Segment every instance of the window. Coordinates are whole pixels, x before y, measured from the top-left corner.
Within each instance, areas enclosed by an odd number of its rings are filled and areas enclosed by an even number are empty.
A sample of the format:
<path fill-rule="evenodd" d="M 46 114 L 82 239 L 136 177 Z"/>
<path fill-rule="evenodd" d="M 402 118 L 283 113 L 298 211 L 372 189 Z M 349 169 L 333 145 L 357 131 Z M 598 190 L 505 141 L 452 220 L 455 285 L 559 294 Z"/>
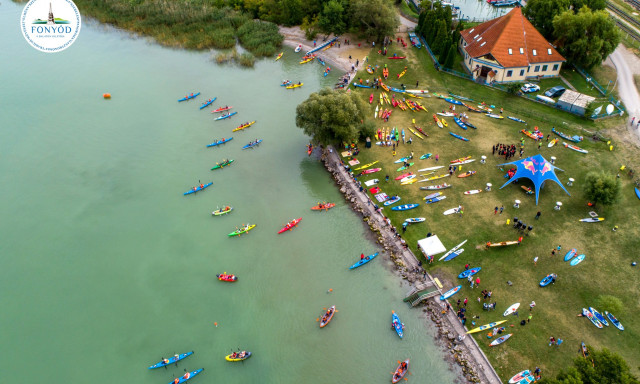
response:
<path fill-rule="evenodd" d="M 506 76 L 507 77 L 511 77 L 513 72 L 512 70 L 508 70 Z"/>
<path fill-rule="evenodd" d="M 469 64 L 470 66 L 472 62 L 472 58 L 469 58 Z"/>
<path fill-rule="evenodd" d="M 508 54 L 511 55 L 513 54 L 512 50 L 510 47 L 508 50 Z"/>
<path fill-rule="evenodd" d="M 520 76 L 524 76 L 525 72 L 524 69 L 522 70 L 520 70 Z"/>
<path fill-rule="evenodd" d="M 538 65 L 534 67 L 534 72 L 539 72 L 540 66 Z"/>
<path fill-rule="evenodd" d="M 524 49 L 522 47 L 519 49 L 520 53 L 520 54 L 524 54 Z"/>
<path fill-rule="evenodd" d="M 552 51 L 551 48 L 548 48 L 548 55 L 552 55 Z"/>
<path fill-rule="evenodd" d="M 529 73 L 531 68 L 529 67 L 527 67 L 527 73 Z"/>
<path fill-rule="evenodd" d="M 537 52 L 534 48 L 532 51 L 533 56 L 537 56 Z"/>
<path fill-rule="evenodd" d="M 477 40 L 478 42 L 482 40 L 482 37 L 479 37 Z"/>
<path fill-rule="evenodd" d="M 476 29 L 474 28 L 470 30 L 469 33 L 469 34 L 474 33 L 472 32 Z"/>
<path fill-rule="evenodd" d="M 553 67 L 553 71 L 557 71 L 559 66 L 558 64 L 554 64 Z"/>
<path fill-rule="evenodd" d="M 486 43 L 487 42 L 483 42 L 480 46 L 481 47 L 485 45 Z"/>
<path fill-rule="evenodd" d="M 545 72 L 547 71 L 548 67 L 548 65 L 543 65 L 542 67 L 542 71 Z"/>

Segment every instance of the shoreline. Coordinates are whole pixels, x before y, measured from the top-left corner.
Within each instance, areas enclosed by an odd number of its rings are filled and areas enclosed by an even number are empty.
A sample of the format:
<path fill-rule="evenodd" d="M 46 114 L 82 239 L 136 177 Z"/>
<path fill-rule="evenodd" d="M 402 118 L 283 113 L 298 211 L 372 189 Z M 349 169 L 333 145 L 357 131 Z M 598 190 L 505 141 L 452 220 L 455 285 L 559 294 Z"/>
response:
<path fill-rule="evenodd" d="M 403 248 L 395 234 L 395 228 L 386 222 L 386 218 L 383 213 L 375 210 L 374 205 L 365 193 L 360 192 L 352 173 L 347 172 L 337 150 L 330 146 L 322 149 L 321 160 L 327 171 L 331 174 L 344 197 L 355 213 L 359 214 L 375 236 L 377 241 L 383 248 L 382 253 L 383 257 L 387 256 L 395 265 L 396 272 L 412 286 L 424 280 L 421 275 L 423 270 L 418 266 L 418 260 L 409 248 Z M 444 360 L 448 362 L 452 371 L 461 370 L 461 378 L 468 383 L 502 383 L 485 354 L 481 350 L 473 337 L 466 337 L 466 329 L 456 317 L 455 313 L 448 302 L 445 303 L 451 308 L 443 313 L 445 308 L 435 296 L 417 306 L 438 330 L 434 340 L 442 347 Z M 417 267 L 420 272 L 413 272 Z M 431 326 L 426 322 L 427 327 Z"/>

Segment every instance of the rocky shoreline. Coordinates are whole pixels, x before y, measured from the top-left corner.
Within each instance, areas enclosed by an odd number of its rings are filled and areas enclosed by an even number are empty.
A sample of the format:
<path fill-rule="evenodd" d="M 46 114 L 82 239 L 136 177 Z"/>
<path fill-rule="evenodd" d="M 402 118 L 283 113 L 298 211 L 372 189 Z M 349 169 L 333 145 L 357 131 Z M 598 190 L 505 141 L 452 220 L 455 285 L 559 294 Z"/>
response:
<path fill-rule="evenodd" d="M 322 150 L 321 160 L 327 170 L 331 174 L 344 197 L 354 211 L 361 216 L 376 238 L 376 242 L 383 248 L 382 255 L 387 256 L 393 262 L 396 272 L 409 283 L 413 284 L 424 281 L 423 272 L 416 257 L 408 248 L 404 248 L 397 237 L 395 228 L 391 226 L 381 211 L 377 211 L 365 193 L 360 192 L 360 188 L 352 173 L 347 172 L 338 152 L 330 146 Z M 453 309 L 445 310 L 443 303 L 434 297 L 422 303 L 422 310 L 438 331 L 434 337 L 438 344 L 442 347 L 445 354 L 445 358 L 451 365 L 452 370 L 459 372 L 459 383 L 501 383 L 500 379 L 475 341 L 472 337 L 466 337 L 466 330 L 457 318 Z"/>

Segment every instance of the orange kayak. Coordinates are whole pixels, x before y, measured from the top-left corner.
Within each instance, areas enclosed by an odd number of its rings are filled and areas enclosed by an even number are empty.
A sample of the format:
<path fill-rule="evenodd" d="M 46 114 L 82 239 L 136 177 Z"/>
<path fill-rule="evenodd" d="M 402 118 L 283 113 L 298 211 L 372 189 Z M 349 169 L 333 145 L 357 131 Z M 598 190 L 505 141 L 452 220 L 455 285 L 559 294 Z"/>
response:
<path fill-rule="evenodd" d="M 320 328 L 322 328 L 326 326 L 332 319 L 332 318 L 336 311 L 336 309 L 335 305 L 328 309 L 328 313 L 325 313 L 322 317 L 320 321 Z"/>
<path fill-rule="evenodd" d="M 475 171 L 467 171 L 466 173 L 458 175 L 457 177 L 459 178 L 463 178 L 471 176 L 475 174 L 477 172 Z"/>
<path fill-rule="evenodd" d="M 310 208 L 313 210 L 327 210 L 336 206 L 335 205 L 334 203 L 327 203 L 325 204 L 320 204 Z"/>

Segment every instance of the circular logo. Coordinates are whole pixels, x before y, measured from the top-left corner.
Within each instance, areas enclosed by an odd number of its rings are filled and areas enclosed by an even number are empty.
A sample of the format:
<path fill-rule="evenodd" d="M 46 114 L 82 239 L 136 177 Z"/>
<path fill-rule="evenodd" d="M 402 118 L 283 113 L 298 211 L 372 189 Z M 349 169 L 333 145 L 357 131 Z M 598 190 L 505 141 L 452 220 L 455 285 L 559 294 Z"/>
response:
<path fill-rule="evenodd" d="M 40 51 L 50 53 L 62 51 L 67 48 L 76 40 L 81 28 L 81 17 L 78 9 L 72 0 L 30 0 L 24 8 L 21 16 L 20 25 L 23 35 L 30 45 Z"/>

